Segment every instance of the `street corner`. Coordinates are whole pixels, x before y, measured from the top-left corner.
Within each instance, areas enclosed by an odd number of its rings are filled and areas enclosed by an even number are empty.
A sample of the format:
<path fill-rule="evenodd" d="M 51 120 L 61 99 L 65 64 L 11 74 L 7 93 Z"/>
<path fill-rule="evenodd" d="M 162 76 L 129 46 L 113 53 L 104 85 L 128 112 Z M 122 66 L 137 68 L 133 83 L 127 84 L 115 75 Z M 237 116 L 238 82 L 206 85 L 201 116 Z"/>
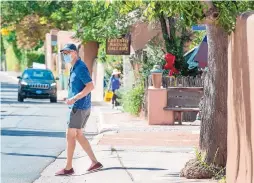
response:
<path fill-rule="evenodd" d="M 98 125 L 98 130 L 99 134 L 112 133 L 110 132 L 114 133 L 117 133 L 119 129 L 120 128 L 116 125 L 102 124 L 104 123 L 99 122 Z"/>
<path fill-rule="evenodd" d="M 147 122 L 143 119 L 140 118 L 118 110 L 107 107 L 102 107 L 98 109 L 96 109 L 98 113 L 98 118 L 99 120 L 98 125 L 99 133 L 104 133 L 112 131 L 116 133 L 121 130 L 128 129 L 126 128 L 142 127 L 146 127 L 148 126 Z"/>
<path fill-rule="evenodd" d="M 100 140 L 97 145 L 104 145 L 123 146 L 151 146 L 182 147 L 197 147 L 199 142 L 199 134 L 183 132 L 122 132 L 118 133 L 110 134 L 105 134 Z"/>
<path fill-rule="evenodd" d="M 109 124 L 116 124 L 123 127 L 130 126 L 131 124 L 131 126 L 135 125 L 139 123 L 148 123 L 145 120 L 140 118 L 136 116 L 134 116 L 125 112 L 124 112 L 117 110 L 113 110 L 109 112 L 106 112 L 102 113 L 104 123 Z"/>
<path fill-rule="evenodd" d="M 98 114 L 98 131 L 100 134 L 110 132 L 117 132 L 119 130 L 119 126 L 115 123 L 108 123 L 108 119 L 106 118 L 105 117 L 106 114 L 112 115 L 112 113 L 111 112 L 105 113 L 105 109 L 106 108 L 97 110 Z"/>

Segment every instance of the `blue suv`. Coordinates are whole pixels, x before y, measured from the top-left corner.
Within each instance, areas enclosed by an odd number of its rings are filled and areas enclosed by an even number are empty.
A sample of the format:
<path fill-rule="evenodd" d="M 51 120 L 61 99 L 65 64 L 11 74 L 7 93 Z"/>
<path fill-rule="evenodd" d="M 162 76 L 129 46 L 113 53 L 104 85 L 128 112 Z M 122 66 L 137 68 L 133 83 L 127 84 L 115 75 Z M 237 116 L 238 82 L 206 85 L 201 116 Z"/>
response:
<path fill-rule="evenodd" d="M 24 71 L 22 75 L 18 77 L 19 81 L 18 96 L 18 100 L 19 102 L 23 102 L 25 98 L 40 99 L 50 99 L 50 102 L 55 103 L 57 102 L 57 85 L 56 80 L 60 79 L 58 78 L 54 78 L 54 77 L 51 71 L 46 69 L 37 69 L 29 68 Z"/>

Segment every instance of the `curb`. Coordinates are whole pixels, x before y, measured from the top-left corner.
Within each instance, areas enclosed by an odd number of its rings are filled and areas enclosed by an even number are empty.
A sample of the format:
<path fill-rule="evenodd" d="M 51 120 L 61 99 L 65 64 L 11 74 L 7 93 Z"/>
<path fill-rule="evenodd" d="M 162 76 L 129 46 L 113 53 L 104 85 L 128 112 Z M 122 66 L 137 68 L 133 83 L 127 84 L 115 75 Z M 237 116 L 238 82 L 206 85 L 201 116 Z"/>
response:
<path fill-rule="evenodd" d="M 98 114 L 99 119 L 98 122 L 98 130 L 99 134 L 102 134 L 108 132 L 113 132 L 117 133 L 119 131 L 119 127 L 116 125 L 109 124 L 105 124 L 105 120 L 103 114 L 106 114 L 101 110 L 103 109 L 99 109 Z"/>

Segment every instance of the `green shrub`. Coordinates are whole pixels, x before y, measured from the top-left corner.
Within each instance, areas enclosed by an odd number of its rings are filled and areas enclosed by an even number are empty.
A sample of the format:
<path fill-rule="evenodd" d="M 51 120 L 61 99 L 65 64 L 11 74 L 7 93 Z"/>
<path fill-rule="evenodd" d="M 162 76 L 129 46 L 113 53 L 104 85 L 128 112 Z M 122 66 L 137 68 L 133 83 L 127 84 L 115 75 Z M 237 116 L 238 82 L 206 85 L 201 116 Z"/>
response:
<path fill-rule="evenodd" d="M 9 46 L 9 48 L 8 46 L 6 50 L 6 54 L 7 70 L 10 71 L 19 71 L 20 68 L 19 67 L 20 60 L 17 57 L 14 51 L 13 46 Z"/>
<path fill-rule="evenodd" d="M 226 177 L 225 176 L 220 180 L 219 181 L 218 183 L 226 183 Z"/>
<path fill-rule="evenodd" d="M 204 152 L 203 155 L 197 148 L 195 151 L 196 157 L 199 162 L 204 168 L 212 173 L 214 179 L 215 178 L 216 180 L 220 180 L 219 183 L 226 183 L 226 176 L 225 178 L 226 171 L 226 167 L 219 167 L 214 164 L 215 163 L 207 164 L 205 161 L 205 156 Z M 218 150 L 217 148 L 217 150 L 214 157 L 214 162 L 216 157 L 217 156 Z"/>
<path fill-rule="evenodd" d="M 135 87 L 130 90 L 126 92 L 122 93 L 121 98 L 122 96 L 121 103 L 125 112 L 127 112 L 133 115 L 138 115 L 141 109 L 142 104 L 144 95 L 144 88 L 143 83 L 140 83 L 135 86 Z"/>
<path fill-rule="evenodd" d="M 27 53 L 27 67 L 28 67 L 32 66 L 33 62 L 42 63 L 40 64 L 45 64 L 45 56 L 44 54 L 40 54 L 33 52 L 29 53 Z"/>

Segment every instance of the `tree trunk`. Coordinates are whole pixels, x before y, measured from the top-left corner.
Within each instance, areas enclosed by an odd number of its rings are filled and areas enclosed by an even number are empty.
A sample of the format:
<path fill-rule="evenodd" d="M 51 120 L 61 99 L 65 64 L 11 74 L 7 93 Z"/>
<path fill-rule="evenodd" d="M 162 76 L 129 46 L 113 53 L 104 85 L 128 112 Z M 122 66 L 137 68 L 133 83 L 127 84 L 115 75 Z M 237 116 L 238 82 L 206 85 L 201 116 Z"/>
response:
<path fill-rule="evenodd" d="M 208 70 L 205 75 L 204 84 L 204 93 L 203 106 L 201 116 L 202 121 L 201 125 L 200 136 L 200 148 L 201 152 L 205 154 L 205 162 L 209 164 L 213 163 L 216 165 L 224 167 L 226 166 L 227 154 L 227 84 L 228 54 L 228 36 L 226 32 L 222 28 L 215 25 L 207 25 L 208 47 Z"/>
<path fill-rule="evenodd" d="M 166 21 L 162 12 L 159 17 L 160 22 L 161 26 L 162 34 L 163 34 L 163 38 L 165 43 L 166 51 L 169 52 L 170 52 L 170 38 L 169 34 L 167 30 L 167 26 Z"/>

